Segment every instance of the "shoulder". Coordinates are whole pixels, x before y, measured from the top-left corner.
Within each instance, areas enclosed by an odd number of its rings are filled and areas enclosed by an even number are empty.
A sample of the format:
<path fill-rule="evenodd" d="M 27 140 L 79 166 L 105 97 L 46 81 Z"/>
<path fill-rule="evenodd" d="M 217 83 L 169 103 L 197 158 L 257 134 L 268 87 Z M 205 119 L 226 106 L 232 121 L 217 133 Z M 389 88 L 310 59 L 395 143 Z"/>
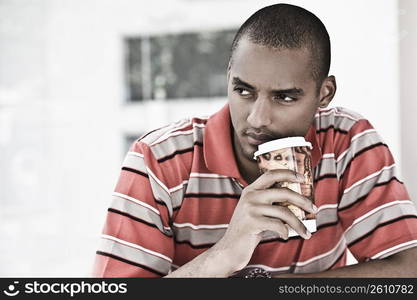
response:
<path fill-rule="evenodd" d="M 327 153 L 334 153 L 340 160 L 345 155 L 348 149 L 354 153 L 367 149 L 367 147 L 372 147 L 383 144 L 382 139 L 373 126 L 364 116 L 352 110 L 342 107 L 335 107 L 328 109 L 321 109 L 316 113 L 315 120 L 316 131 L 323 150 Z"/>
<path fill-rule="evenodd" d="M 125 161 L 129 163 L 128 168 L 137 170 L 139 166 L 141 172 L 149 174 L 151 182 L 156 184 L 155 187 L 161 186 L 163 190 L 169 193 L 169 189 L 179 185 L 188 178 L 194 161 L 203 156 L 194 153 L 202 151 L 202 147 L 195 147 L 196 144 L 202 146 L 204 129 L 207 118 L 201 117 L 194 117 L 180 120 L 163 127 L 150 131 L 139 138 L 131 145 Z"/>
<path fill-rule="evenodd" d="M 207 123 L 208 117 L 202 116 L 200 117 L 193 117 L 182 119 L 178 121 L 150 131 L 145 134 L 136 140 L 133 146 L 141 146 L 149 149 L 157 160 L 160 160 L 179 151 L 180 152 L 192 148 L 195 144 L 202 145 L 203 141 L 204 129 Z"/>
<path fill-rule="evenodd" d="M 331 139 L 336 143 L 342 140 L 347 140 L 351 142 L 361 135 L 366 135 L 369 133 L 377 134 L 373 126 L 369 121 L 369 120 L 359 113 L 343 107 L 335 107 L 327 109 L 320 109 L 315 116 L 315 124 L 316 130 L 322 139 Z"/>
<path fill-rule="evenodd" d="M 331 128 L 337 131 L 344 132 L 349 132 L 356 123 L 361 122 L 368 121 L 360 114 L 350 109 L 342 107 L 332 107 L 334 108 L 319 109 L 315 116 L 316 127 L 318 131 L 325 131 Z"/>

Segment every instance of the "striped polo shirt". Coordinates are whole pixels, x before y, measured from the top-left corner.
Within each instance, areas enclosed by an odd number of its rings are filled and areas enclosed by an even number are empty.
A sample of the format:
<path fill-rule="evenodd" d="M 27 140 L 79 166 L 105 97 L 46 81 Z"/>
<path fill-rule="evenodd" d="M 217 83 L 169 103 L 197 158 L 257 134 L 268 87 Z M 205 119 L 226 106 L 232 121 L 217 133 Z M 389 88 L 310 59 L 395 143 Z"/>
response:
<path fill-rule="evenodd" d="M 208 118 L 189 118 L 150 132 L 133 143 L 126 155 L 107 215 L 95 261 L 93 277 L 161 277 L 185 264 L 212 246 L 224 235 L 241 194 L 247 184 L 239 172 L 232 147 L 232 129 L 229 106 L 225 105 L 220 111 Z M 317 219 L 317 230 L 308 241 L 298 236 L 284 240 L 273 235 L 265 236 L 255 250 L 247 267 L 260 266 L 274 274 L 285 273 L 307 273 L 324 271 L 346 265 L 347 252 L 348 248 L 359 262 L 375 259 L 381 259 L 400 251 L 417 245 L 417 215 L 415 206 L 410 199 L 402 182 L 398 179 L 394 160 L 387 146 L 369 122 L 360 115 L 345 108 L 336 107 L 328 109 L 319 109 L 305 138 L 313 144 L 312 158 L 314 173 L 315 204 L 318 208 Z"/>

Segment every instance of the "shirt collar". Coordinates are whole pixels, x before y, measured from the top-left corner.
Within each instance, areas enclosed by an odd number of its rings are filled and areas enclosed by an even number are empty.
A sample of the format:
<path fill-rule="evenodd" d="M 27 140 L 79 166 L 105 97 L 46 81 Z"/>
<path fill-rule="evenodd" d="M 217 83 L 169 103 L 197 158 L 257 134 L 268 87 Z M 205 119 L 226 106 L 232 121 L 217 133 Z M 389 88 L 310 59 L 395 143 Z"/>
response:
<path fill-rule="evenodd" d="M 322 157 L 322 150 L 318 141 L 318 136 L 316 130 L 315 122 L 313 121 L 305 137 L 305 140 L 311 143 L 313 148 L 311 153 L 312 155 L 312 167 L 315 168 L 318 164 Z"/>
<path fill-rule="evenodd" d="M 214 173 L 224 175 L 229 177 L 238 178 L 240 177 L 240 173 L 238 169 L 233 148 L 232 135 L 232 126 L 230 116 L 229 106 L 227 103 L 223 108 L 208 119 L 205 130 L 203 146 L 204 157 L 207 168 Z"/>
<path fill-rule="evenodd" d="M 214 173 L 234 178 L 241 178 L 238 168 L 233 148 L 232 135 L 232 127 L 229 106 L 227 103 L 223 108 L 208 119 L 205 130 L 203 147 L 205 163 L 208 169 L 209 170 Z M 316 167 L 321 158 L 322 154 L 317 138 L 315 122 L 312 123 L 305 137 L 306 141 L 309 141 L 313 145 L 312 154 L 312 164 L 313 168 Z"/>

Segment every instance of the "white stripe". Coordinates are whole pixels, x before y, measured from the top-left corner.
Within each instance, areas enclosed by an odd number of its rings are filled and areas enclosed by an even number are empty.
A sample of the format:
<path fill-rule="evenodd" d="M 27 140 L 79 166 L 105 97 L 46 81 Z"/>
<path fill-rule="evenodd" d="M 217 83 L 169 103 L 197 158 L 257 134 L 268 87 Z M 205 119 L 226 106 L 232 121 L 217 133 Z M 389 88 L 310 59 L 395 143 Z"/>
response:
<path fill-rule="evenodd" d="M 163 136 L 164 139 L 162 140 L 161 138 L 157 140 L 151 144 L 150 145 L 150 146 L 154 146 L 155 145 L 163 142 L 167 140 L 168 138 L 181 135 L 188 135 L 193 134 L 194 130 L 195 129 L 189 129 L 191 130 L 183 131 L 178 131 L 168 134 L 170 135 Z"/>
<path fill-rule="evenodd" d="M 322 206 L 318 207 L 318 211 L 324 210 L 327 209 L 334 209 L 338 207 L 338 204 L 328 204 L 324 205 L 320 205 Z"/>
<path fill-rule="evenodd" d="M 395 167 L 395 164 L 391 164 L 393 165 L 383 167 L 382 169 L 376 172 L 371 174 L 364 178 L 358 181 L 353 184 L 348 188 L 344 190 L 344 194 L 348 193 L 351 190 L 357 186 L 370 179 L 377 176 L 383 172 L 385 170 L 391 169 L 391 168 Z"/>
<path fill-rule="evenodd" d="M 154 138 L 147 142 L 149 143 L 153 142 L 152 143 L 156 140 L 157 140 L 166 135 L 178 129 L 178 127 L 182 126 L 185 124 L 191 124 L 191 120 L 185 119 L 187 120 L 181 120 L 177 122 L 169 124 L 160 128 L 155 130 L 148 133 L 141 139 L 146 140 L 147 140 L 151 137 Z"/>
<path fill-rule="evenodd" d="M 408 200 L 396 200 L 398 201 L 393 201 L 382 205 L 375 208 L 358 218 L 354 220 L 352 224 L 346 229 L 345 234 L 355 225 L 367 218 L 373 214 L 385 208 L 399 204 L 409 204 L 414 205 L 414 203 L 412 201 Z"/>
<path fill-rule="evenodd" d="M 101 234 L 102 238 L 106 239 L 111 240 L 124 245 L 129 246 L 136 249 L 141 250 L 149 254 L 159 257 L 172 263 L 172 260 L 168 257 L 162 254 L 148 249 L 143 247 L 136 244 L 131 243 L 117 238 L 109 235 Z"/>
<path fill-rule="evenodd" d="M 399 244 L 388 249 L 382 251 L 378 253 L 371 257 L 371 259 L 376 259 L 384 255 L 385 254 L 392 252 L 401 248 L 409 246 L 415 244 L 417 245 L 417 240 L 412 240 L 407 242 Z"/>
<path fill-rule="evenodd" d="M 353 141 L 362 136 L 369 133 L 376 132 L 376 130 L 374 129 L 369 129 L 367 130 L 366 130 L 353 136 L 350 143 L 352 144 Z M 337 163 L 349 152 L 350 148 L 350 147 L 347 149 L 341 154 L 339 156 L 336 160 Z"/>
<path fill-rule="evenodd" d="M 173 136 L 183 135 L 187 135 L 188 134 L 193 133 L 194 129 L 189 129 L 191 130 L 185 131 L 179 131 L 182 129 L 190 125 L 192 125 L 193 127 L 205 128 L 205 124 L 193 123 L 192 124 L 191 120 L 188 120 L 187 123 L 179 125 L 183 127 L 179 128 L 177 127 L 175 128 L 174 128 L 168 132 L 167 132 L 161 136 L 150 145 L 151 146 L 162 142 Z"/>
<path fill-rule="evenodd" d="M 230 178 L 228 177 L 223 175 L 207 173 L 192 173 L 191 172 L 190 177 L 201 177 L 205 178 L 203 177 L 216 178 Z"/>
<path fill-rule="evenodd" d="M 126 199 L 127 200 L 131 201 L 137 204 L 147 208 L 151 210 L 157 214 L 160 215 L 159 211 L 153 207 L 146 203 L 134 198 L 127 195 L 116 192 L 115 192 L 111 195 Z"/>
<path fill-rule="evenodd" d="M 188 119 L 177 122 L 180 124 L 176 125 L 176 123 L 174 123 L 169 125 L 165 128 L 166 130 L 164 133 L 151 143 L 153 144 L 164 138 L 168 135 L 177 130 L 180 130 L 190 125 L 191 124 L 191 120 Z M 163 129 L 162 127 L 161 129 Z"/>
<path fill-rule="evenodd" d="M 169 190 L 170 193 L 176 192 L 178 190 L 182 189 L 185 184 L 188 184 L 188 180 L 183 181 L 180 185 L 179 183 L 179 185 L 174 187 L 170 189 Z"/>
<path fill-rule="evenodd" d="M 336 163 L 340 162 L 341 159 L 347 154 L 350 149 L 349 147 L 348 149 L 347 149 L 339 155 L 340 156 L 336 159 Z"/>
<path fill-rule="evenodd" d="M 334 158 L 335 156 L 335 154 L 333 153 L 327 153 L 322 155 L 322 159 Z"/>
<path fill-rule="evenodd" d="M 173 123 L 170 127 L 169 125 L 169 129 L 170 131 L 164 133 L 163 135 L 169 134 L 170 133 L 176 130 L 180 130 L 188 126 L 192 123 L 192 120 L 188 118 L 185 119 L 177 122 L 179 124 Z"/>
<path fill-rule="evenodd" d="M 339 113 L 337 110 L 333 109 L 327 112 L 322 112 L 315 114 L 315 118 L 319 117 L 320 116 L 330 115 L 330 114 L 334 113 L 335 116 L 338 116 L 345 117 L 354 121 L 358 121 L 360 119 L 353 118 L 355 117 L 349 115 L 345 113 Z"/>
<path fill-rule="evenodd" d="M 320 255 L 314 257 L 305 261 L 301 262 L 298 262 L 294 265 L 299 266 L 304 266 L 311 263 L 312 262 L 318 260 L 327 256 L 331 254 L 332 254 L 332 252 L 336 251 L 340 244 L 345 241 L 345 237 L 343 235 L 342 237 L 336 245 L 336 246 L 329 251 Z"/>
<path fill-rule="evenodd" d="M 144 158 L 144 155 L 140 153 L 136 152 L 130 152 L 126 153 L 129 155 L 136 156 L 142 158 Z"/>
<path fill-rule="evenodd" d="M 317 112 L 315 115 L 315 117 L 317 117 L 321 115 L 327 115 L 332 113 L 335 112 L 335 108 L 333 108 L 329 109 L 329 110 L 325 112 L 324 110 L 320 110 L 318 114 Z"/>
<path fill-rule="evenodd" d="M 169 190 L 156 176 L 148 167 L 146 169 L 148 173 L 158 184 L 161 188 L 169 194 L 170 194 Z"/>
<path fill-rule="evenodd" d="M 376 130 L 374 129 L 370 129 L 366 130 L 362 131 L 364 132 L 359 133 L 352 137 L 351 142 L 352 142 L 360 137 L 369 133 L 376 132 Z"/>
<path fill-rule="evenodd" d="M 349 115 L 342 113 L 335 113 L 335 116 L 339 116 L 348 118 L 349 119 L 357 122 L 358 121 L 360 120 Z"/>
<path fill-rule="evenodd" d="M 221 229 L 228 228 L 228 224 L 209 225 L 196 225 L 189 223 L 175 223 L 174 221 L 173 225 L 176 227 L 180 228 L 189 227 L 193 229 Z"/>

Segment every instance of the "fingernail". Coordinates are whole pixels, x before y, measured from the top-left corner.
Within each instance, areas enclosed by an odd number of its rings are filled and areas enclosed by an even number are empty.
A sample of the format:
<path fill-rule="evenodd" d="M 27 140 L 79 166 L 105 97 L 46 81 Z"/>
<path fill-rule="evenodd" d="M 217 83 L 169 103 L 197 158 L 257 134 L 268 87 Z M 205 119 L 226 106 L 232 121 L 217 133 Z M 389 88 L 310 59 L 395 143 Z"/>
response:
<path fill-rule="evenodd" d="M 311 237 L 311 233 L 307 230 L 305 233 L 305 239 L 310 239 Z"/>

